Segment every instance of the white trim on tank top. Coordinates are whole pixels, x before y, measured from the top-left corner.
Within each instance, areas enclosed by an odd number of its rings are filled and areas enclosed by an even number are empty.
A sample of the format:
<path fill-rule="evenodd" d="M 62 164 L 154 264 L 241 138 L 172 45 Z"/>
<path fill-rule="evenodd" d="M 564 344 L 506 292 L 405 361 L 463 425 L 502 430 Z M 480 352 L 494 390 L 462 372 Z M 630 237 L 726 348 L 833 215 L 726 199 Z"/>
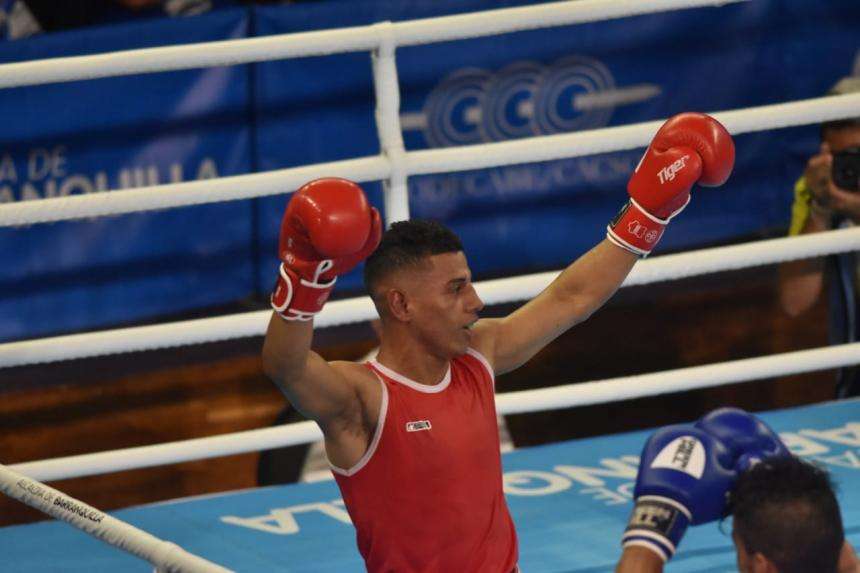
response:
<path fill-rule="evenodd" d="M 371 359 L 369 363 L 387 377 L 396 382 L 423 393 L 437 393 L 443 391 L 449 386 L 451 379 L 451 371 L 450 362 L 442 380 L 434 385 L 426 385 L 415 381 L 394 371 L 387 367 L 379 363 L 376 359 Z"/>
<path fill-rule="evenodd" d="M 378 421 L 373 438 L 367 450 L 358 462 L 349 469 L 345 469 L 338 467 L 331 463 L 326 452 L 326 459 L 332 471 L 338 474 L 348 477 L 354 475 L 364 467 L 370 460 L 376 450 L 382 435 L 388 410 L 388 391 L 386 385 L 375 371 L 373 373 L 376 377 L 382 389 L 382 393 Z"/>
<path fill-rule="evenodd" d="M 381 438 L 388 409 L 388 391 L 385 384 L 376 371 L 371 369 L 382 387 L 382 396 L 377 426 L 371 443 L 364 455 L 355 465 L 348 469 L 341 468 L 331 463 L 326 452 L 326 459 L 332 471 L 347 477 L 354 475 L 359 471 L 369 462 L 375 451 Z M 428 386 L 414 381 L 392 370 L 377 362 L 375 358 L 368 361 L 374 368 L 378 368 L 385 375 L 395 381 L 422 392 L 429 393 L 441 392 L 450 384 L 451 372 L 450 364 L 442 381 L 433 386 Z M 490 376 L 494 385 L 495 383 L 494 372 L 485 356 L 473 348 L 468 348 L 466 353 L 477 359 L 484 367 Z"/>
<path fill-rule="evenodd" d="M 468 348 L 466 353 L 477 359 L 484 366 L 488 373 L 494 385 L 495 383 L 495 377 L 494 372 L 489 362 L 483 354 L 473 348 Z"/>

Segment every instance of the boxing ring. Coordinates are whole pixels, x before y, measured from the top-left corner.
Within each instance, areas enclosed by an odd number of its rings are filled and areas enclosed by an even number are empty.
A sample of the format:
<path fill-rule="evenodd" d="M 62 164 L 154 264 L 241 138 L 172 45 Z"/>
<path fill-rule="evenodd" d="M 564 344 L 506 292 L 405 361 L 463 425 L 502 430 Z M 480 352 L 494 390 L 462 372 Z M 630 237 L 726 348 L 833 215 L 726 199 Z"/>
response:
<path fill-rule="evenodd" d="M 649 431 L 578 440 L 516 450 L 503 455 L 505 494 L 518 531 L 522 570 L 559 573 L 611 573 L 620 553 L 620 538 L 628 519 L 639 453 Z M 113 516 L 236 571 L 268 571 L 337 573 L 364 570 L 355 546 L 354 532 L 334 481 L 321 482 L 270 487 L 156 504 L 113 512 Z M 857 548 L 860 538 L 860 400 L 851 400 L 765 413 L 761 416 L 775 429 L 793 452 L 825 465 L 840 487 L 839 496 L 847 539 Z M 148 565 L 56 521 L 0 529 L 0 552 L 4 557 L 4 571 L 45 572 L 62 563 L 62 572 L 109 571 L 149 571 Z M 729 523 L 721 529 L 717 523 L 690 528 L 666 571 L 705 573 L 735 571 Z"/>
<path fill-rule="evenodd" d="M 0 88 L 368 50 L 372 58 L 380 155 L 211 180 L 0 205 L 0 227 L 173 208 L 281 194 L 319 176 L 341 176 L 360 182 L 383 181 L 386 223 L 409 218 L 408 177 L 544 161 L 645 147 L 662 121 L 486 144 L 407 152 L 403 144 L 396 59 L 397 47 L 735 2 L 739 1 L 654 0 L 633 4 L 599 0 L 577 0 L 470 14 L 332 30 L 0 65 Z M 361 569 L 349 522 L 333 482 L 268 488 L 123 510 L 97 520 L 99 532 L 91 527 L 96 510 L 71 499 L 58 505 L 66 513 L 51 513 L 166 570 L 199 571 L 224 570 L 193 556 L 198 554 L 233 570 L 344 571 Z M 504 456 L 506 493 L 520 534 L 522 565 L 525 571 L 609 571 L 617 558 L 639 451 L 646 432 L 519 450 Z M 500 415 L 587 405 L 840 367 L 860 362 L 860 342 L 776 355 L 501 395 L 496 398 Z M 314 424 L 304 423 L 165 444 L 17 464 L 0 473 L 3 492 L 38 506 L 48 494 L 55 509 L 62 493 L 47 490 L 36 480 L 49 481 L 262 450 L 310 442 L 322 437 Z M 271 312 L 267 310 L 212 318 L 0 344 L 0 368 L 235 339 L 263 335 Z M 841 501 L 849 540 L 860 544 L 860 402 L 844 401 L 764 415 L 795 452 L 825 463 L 842 485 Z M 622 286 L 641 285 L 860 249 L 860 227 L 661 256 L 640 262 Z M 4 570 L 43 571 L 60 562 L 63 570 L 148 570 L 146 563 L 55 522 L 5 528 L 0 533 Z M 711 113 L 734 135 L 853 117 L 860 111 L 860 93 Z M 722 571 L 732 566 L 731 540 L 715 526 L 692 529 L 671 565 L 675 571 Z M 487 305 L 528 299 L 542 290 L 557 274 L 552 272 L 480 282 L 474 286 Z M 372 319 L 376 313 L 367 297 L 330 302 L 315 321 L 319 328 Z"/>

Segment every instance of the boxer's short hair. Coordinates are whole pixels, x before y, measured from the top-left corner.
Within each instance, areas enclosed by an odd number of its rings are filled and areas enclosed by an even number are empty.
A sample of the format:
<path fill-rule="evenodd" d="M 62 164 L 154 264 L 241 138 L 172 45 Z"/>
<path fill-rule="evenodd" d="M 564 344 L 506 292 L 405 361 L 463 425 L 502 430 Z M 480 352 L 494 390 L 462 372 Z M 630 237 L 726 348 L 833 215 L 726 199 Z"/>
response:
<path fill-rule="evenodd" d="M 384 234 L 378 247 L 366 261 L 364 268 L 364 283 L 370 295 L 374 297 L 375 288 L 379 281 L 391 272 L 412 266 L 418 266 L 429 256 L 446 253 L 463 251 L 463 247 L 460 239 L 454 232 L 442 224 L 435 221 L 416 219 L 405 221 L 395 222 Z"/>
<path fill-rule="evenodd" d="M 833 485 L 826 471 L 795 456 L 787 456 L 758 463 L 739 477 L 730 495 L 730 506 L 735 534 L 749 554 L 760 553 L 770 559 L 781 573 L 795 573 L 808 572 L 835 573 L 844 538 L 843 524 Z"/>

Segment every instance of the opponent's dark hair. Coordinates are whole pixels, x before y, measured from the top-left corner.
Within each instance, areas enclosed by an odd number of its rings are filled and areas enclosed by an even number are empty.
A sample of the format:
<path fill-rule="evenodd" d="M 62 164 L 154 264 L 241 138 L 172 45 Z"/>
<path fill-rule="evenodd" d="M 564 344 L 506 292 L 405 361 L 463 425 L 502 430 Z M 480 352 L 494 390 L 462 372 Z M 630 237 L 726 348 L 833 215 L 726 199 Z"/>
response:
<path fill-rule="evenodd" d="M 730 509 L 733 516 L 735 533 L 749 554 L 760 553 L 772 561 L 781 573 L 835 573 L 841 548 L 844 542 L 843 524 L 833 485 L 826 471 L 795 456 L 788 456 L 767 460 L 756 465 L 739 477 L 730 495 Z"/>
<path fill-rule="evenodd" d="M 394 271 L 402 268 L 421 264 L 426 257 L 439 254 L 462 251 L 463 247 L 459 237 L 447 227 L 435 221 L 413 219 L 407 221 L 395 222 L 384 234 L 378 247 L 366 261 L 364 269 L 364 283 L 371 297 L 375 297 L 375 287 L 382 278 Z"/>

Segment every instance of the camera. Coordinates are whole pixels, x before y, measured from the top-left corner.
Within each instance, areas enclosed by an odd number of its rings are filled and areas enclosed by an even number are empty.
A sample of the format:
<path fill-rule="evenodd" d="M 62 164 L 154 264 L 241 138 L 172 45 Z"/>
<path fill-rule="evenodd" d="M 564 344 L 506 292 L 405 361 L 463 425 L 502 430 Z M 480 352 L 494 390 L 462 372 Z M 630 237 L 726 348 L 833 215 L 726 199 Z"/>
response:
<path fill-rule="evenodd" d="M 831 174 L 832 181 L 838 187 L 844 190 L 849 191 L 856 192 L 860 191 L 860 147 L 853 147 L 837 152 L 833 153 L 833 160 Z"/>

